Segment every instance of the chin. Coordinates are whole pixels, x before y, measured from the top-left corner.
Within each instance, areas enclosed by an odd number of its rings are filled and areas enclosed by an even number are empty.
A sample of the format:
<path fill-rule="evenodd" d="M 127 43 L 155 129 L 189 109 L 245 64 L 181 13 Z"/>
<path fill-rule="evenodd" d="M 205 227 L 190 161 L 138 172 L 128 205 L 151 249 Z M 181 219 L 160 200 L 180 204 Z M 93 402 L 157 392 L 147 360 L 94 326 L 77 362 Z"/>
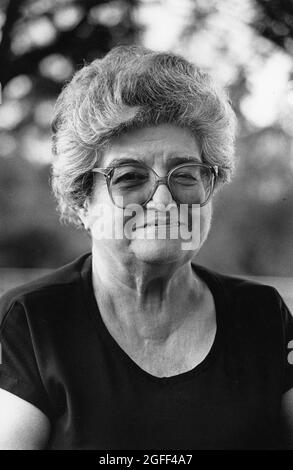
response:
<path fill-rule="evenodd" d="M 181 240 L 173 240 L 167 239 L 165 240 L 133 240 L 131 244 L 131 250 L 135 255 L 137 259 L 150 263 L 158 264 L 163 263 L 170 263 L 189 258 L 194 254 L 191 255 L 190 251 L 182 250 L 181 246 L 182 242 Z"/>

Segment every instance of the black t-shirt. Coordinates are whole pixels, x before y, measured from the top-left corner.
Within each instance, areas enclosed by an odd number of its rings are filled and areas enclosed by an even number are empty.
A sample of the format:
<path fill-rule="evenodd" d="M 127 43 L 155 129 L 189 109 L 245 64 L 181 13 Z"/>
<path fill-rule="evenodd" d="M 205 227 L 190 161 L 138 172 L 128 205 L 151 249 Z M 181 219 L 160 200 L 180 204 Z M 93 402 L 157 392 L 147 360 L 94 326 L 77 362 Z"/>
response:
<path fill-rule="evenodd" d="M 102 320 L 94 294 L 91 279 L 91 255 L 87 254 L 35 282 L 14 289 L 4 295 L 0 301 L 2 360 L 0 367 L 0 387 L 35 405 L 48 416 L 52 424 L 52 431 L 48 449 L 110 449 L 169 450 L 279 448 L 280 444 L 279 435 L 280 402 L 283 393 L 293 387 L 293 367 L 288 342 L 293 339 L 293 321 L 285 303 L 274 288 L 237 278 L 223 275 L 193 264 L 196 274 L 201 277 L 211 290 L 216 305 L 217 331 L 213 345 L 204 360 L 192 370 L 170 377 L 158 378 L 140 368 L 122 349 L 110 334 Z"/>

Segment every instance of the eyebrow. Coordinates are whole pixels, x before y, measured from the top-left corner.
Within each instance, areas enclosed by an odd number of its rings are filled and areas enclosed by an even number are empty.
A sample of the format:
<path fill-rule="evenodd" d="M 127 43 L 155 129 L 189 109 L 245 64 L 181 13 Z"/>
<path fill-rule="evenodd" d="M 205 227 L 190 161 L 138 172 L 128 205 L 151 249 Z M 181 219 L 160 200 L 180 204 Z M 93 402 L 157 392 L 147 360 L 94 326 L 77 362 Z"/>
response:
<path fill-rule="evenodd" d="M 187 163 L 202 163 L 201 158 L 194 155 L 186 155 L 184 156 L 172 156 L 167 160 L 169 161 L 176 165 L 176 164 Z"/>
<path fill-rule="evenodd" d="M 192 155 L 186 155 L 182 156 L 174 155 L 168 158 L 168 163 L 171 163 L 176 166 L 182 163 L 202 163 L 201 159 L 199 157 Z M 124 158 L 118 158 L 114 159 L 109 163 L 108 167 L 112 167 L 118 165 L 122 164 L 121 163 L 125 164 L 140 163 L 144 165 L 146 164 L 144 160 L 138 156 L 139 157 L 128 158 L 130 157 Z"/>

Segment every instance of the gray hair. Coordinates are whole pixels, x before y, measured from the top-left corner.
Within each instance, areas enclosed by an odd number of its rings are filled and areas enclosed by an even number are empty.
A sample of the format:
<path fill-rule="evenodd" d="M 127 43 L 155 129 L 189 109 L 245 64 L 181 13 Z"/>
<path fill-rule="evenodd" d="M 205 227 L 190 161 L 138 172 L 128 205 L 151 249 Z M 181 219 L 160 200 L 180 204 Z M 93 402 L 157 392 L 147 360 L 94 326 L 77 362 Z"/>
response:
<path fill-rule="evenodd" d="M 51 182 L 54 194 L 57 199 L 61 220 L 81 226 L 78 210 L 83 207 L 86 200 L 91 196 L 93 187 L 93 169 L 103 151 L 110 143 L 112 138 L 130 130 L 152 125 L 171 124 L 188 129 L 193 133 L 200 145 L 203 162 L 219 166 L 217 186 L 230 180 L 234 164 L 234 149 L 235 117 L 226 95 L 222 90 L 218 90 L 209 75 L 178 55 L 164 52 L 155 52 L 140 46 L 120 46 L 113 49 L 102 59 L 97 59 L 80 69 L 64 87 L 56 102 L 52 123 L 53 135 L 53 160 Z"/>

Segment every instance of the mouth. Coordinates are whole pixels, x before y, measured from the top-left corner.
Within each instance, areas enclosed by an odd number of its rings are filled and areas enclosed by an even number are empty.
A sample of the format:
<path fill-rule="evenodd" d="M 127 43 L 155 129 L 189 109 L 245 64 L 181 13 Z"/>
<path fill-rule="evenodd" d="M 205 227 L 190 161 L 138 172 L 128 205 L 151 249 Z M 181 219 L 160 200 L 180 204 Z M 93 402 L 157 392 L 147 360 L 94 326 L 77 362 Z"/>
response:
<path fill-rule="evenodd" d="M 148 216 L 144 223 L 138 224 L 134 224 L 132 228 L 132 232 L 138 229 L 144 229 L 158 227 L 178 227 L 183 224 L 182 223 L 178 217 L 171 216 L 170 213 L 165 213 L 164 215 L 160 215 L 160 214 L 154 213 L 149 216 L 148 214 Z"/>
<path fill-rule="evenodd" d="M 150 227 L 168 226 L 178 226 L 180 225 L 179 222 L 169 222 L 163 221 L 161 222 L 157 221 L 153 223 L 145 223 L 143 227 L 143 228 Z"/>
<path fill-rule="evenodd" d="M 143 225 L 144 228 L 148 226 L 167 226 L 174 225 L 174 221 L 171 220 L 170 215 L 171 214 L 167 213 L 163 216 L 159 216 L 161 215 L 156 214 L 145 222 L 144 227 Z M 178 219 L 176 222 L 176 225 L 178 225 Z"/>
<path fill-rule="evenodd" d="M 176 227 L 180 226 L 180 222 L 178 221 L 172 221 L 160 220 L 162 221 L 157 220 L 153 222 L 146 222 L 142 225 L 138 225 L 134 224 L 132 228 L 132 231 L 134 231 L 138 229 L 142 229 L 156 227 L 172 227 L 176 226 Z"/>

